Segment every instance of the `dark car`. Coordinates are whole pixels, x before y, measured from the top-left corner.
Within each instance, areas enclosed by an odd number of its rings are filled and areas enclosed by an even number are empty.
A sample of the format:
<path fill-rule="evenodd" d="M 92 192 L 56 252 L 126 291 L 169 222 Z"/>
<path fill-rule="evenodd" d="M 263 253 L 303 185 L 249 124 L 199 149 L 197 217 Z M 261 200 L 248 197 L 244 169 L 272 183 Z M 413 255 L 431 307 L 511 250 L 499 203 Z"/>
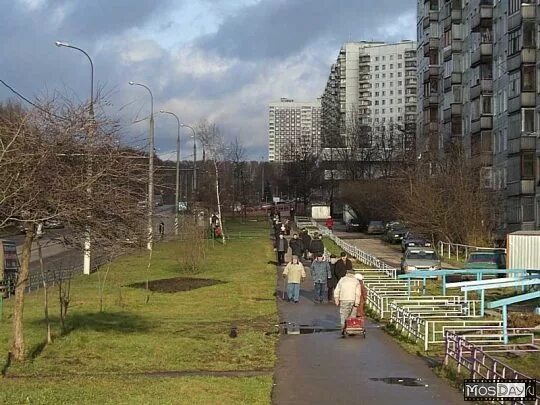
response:
<path fill-rule="evenodd" d="M 368 226 L 367 233 L 370 234 L 384 234 L 385 230 L 385 229 L 384 225 L 382 221 L 370 221 Z"/>
<path fill-rule="evenodd" d="M 394 244 L 401 243 L 404 237 L 408 232 L 408 230 L 403 223 L 395 222 L 388 225 L 385 233 L 384 238 L 387 242 Z"/>
<path fill-rule="evenodd" d="M 471 252 L 465 265 L 465 269 L 506 269 L 506 254 L 504 250 L 493 250 L 489 251 L 479 251 Z"/>
<path fill-rule="evenodd" d="M 410 232 L 408 232 L 403 238 L 401 242 L 401 247 L 403 253 L 409 248 L 414 247 L 432 247 L 431 241 L 427 238 L 421 235 L 416 235 Z"/>
<path fill-rule="evenodd" d="M 360 232 L 361 228 L 361 225 L 360 220 L 356 219 L 352 218 L 354 219 L 349 219 L 346 224 L 346 232 Z"/>

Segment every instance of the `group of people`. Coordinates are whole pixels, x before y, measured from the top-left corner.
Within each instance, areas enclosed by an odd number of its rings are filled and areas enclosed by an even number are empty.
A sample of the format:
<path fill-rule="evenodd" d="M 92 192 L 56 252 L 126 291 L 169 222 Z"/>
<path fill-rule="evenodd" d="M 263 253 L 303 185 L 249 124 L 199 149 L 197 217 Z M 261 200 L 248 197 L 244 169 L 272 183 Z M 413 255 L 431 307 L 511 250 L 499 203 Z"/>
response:
<path fill-rule="evenodd" d="M 281 265 L 289 246 L 292 256 L 291 260 L 285 267 L 282 274 L 287 281 L 287 297 L 289 302 L 298 303 L 301 283 L 306 279 L 307 275 L 301 258 L 307 254 L 311 256 L 312 260 L 309 271 L 314 287 L 314 303 L 334 302 L 340 309 L 340 315 L 342 334 L 344 334 L 346 319 L 350 317 L 363 317 L 365 301 L 367 297 L 367 290 L 363 282 L 362 274 L 355 274 L 352 263 L 345 252 L 341 252 L 339 259 L 333 254 L 327 259 L 324 255 L 324 247 L 321 235 L 314 235 L 313 240 L 304 230 L 300 238 L 296 233 L 287 245 L 287 240 L 280 234 L 277 243 L 278 261 Z M 305 249 L 307 238 L 309 238 L 309 249 Z"/>
<path fill-rule="evenodd" d="M 293 256 L 297 256 L 300 260 L 303 256 L 304 260 L 313 259 L 324 254 L 324 246 L 322 238 L 322 235 L 315 233 L 313 239 L 305 228 L 301 233 L 302 234 L 294 233 L 289 243 L 285 237 L 287 233 L 284 231 L 285 225 L 277 223 L 279 224 L 275 227 L 275 239 L 276 241 L 274 247 L 277 253 L 277 261 L 279 266 L 285 263 L 285 255 L 290 247 Z"/>

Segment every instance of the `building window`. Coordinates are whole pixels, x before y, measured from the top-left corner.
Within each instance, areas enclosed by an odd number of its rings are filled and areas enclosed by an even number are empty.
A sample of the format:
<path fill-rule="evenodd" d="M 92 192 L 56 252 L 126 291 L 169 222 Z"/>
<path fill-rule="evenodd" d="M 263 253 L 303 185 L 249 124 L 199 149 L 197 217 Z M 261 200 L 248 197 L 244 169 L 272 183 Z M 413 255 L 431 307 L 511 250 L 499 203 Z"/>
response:
<path fill-rule="evenodd" d="M 398 59 L 402 59 L 402 54 L 398 54 Z"/>
<path fill-rule="evenodd" d="M 379 70 L 379 66 L 377 65 L 375 65 L 375 71 L 378 71 Z"/>
<path fill-rule="evenodd" d="M 386 65 L 382 65 L 382 70 L 386 70 Z"/>
<path fill-rule="evenodd" d="M 382 75 L 383 80 L 385 77 L 386 79 L 386 75 L 384 72 Z"/>
<path fill-rule="evenodd" d="M 533 21 L 525 21 L 527 22 L 523 22 L 523 47 L 526 48 L 535 48 L 536 46 L 536 23 Z"/>
<path fill-rule="evenodd" d="M 535 220 L 534 213 L 534 198 L 532 197 L 524 197 L 526 198 L 522 198 L 522 207 L 523 219 L 522 217 L 523 222 L 528 222 L 533 221 Z"/>
<path fill-rule="evenodd" d="M 522 131 L 531 133 L 535 131 L 534 124 L 534 109 L 530 108 L 529 109 L 523 108 L 522 111 Z"/>
<path fill-rule="evenodd" d="M 524 151 L 521 155 L 521 179 L 535 179 L 535 169 L 534 165 L 535 161 L 535 151 Z"/>
<path fill-rule="evenodd" d="M 402 77 L 402 72 L 398 72 L 398 77 Z"/>
<path fill-rule="evenodd" d="M 508 34 L 508 55 L 513 55 L 517 53 L 521 50 L 520 47 L 520 38 L 521 34 L 519 30 L 517 30 Z"/>
<path fill-rule="evenodd" d="M 402 63 L 398 63 L 398 68 L 402 68 Z"/>
<path fill-rule="evenodd" d="M 529 92 L 534 92 L 536 87 L 536 82 L 535 77 L 536 69 L 535 65 L 524 65 L 522 69 L 522 91 Z"/>
<path fill-rule="evenodd" d="M 522 0 L 508 0 L 509 6 L 508 5 L 509 11 L 509 15 L 511 15 L 519 11 L 521 7 Z"/>
<path fill-rule="evenodd" d="M 483 95 L 482 97 L 481 95 L 482 101 L 482 114 L 492 114 L 493 110 L 492 109 L 492 97 L 490 96 Z"/>
<path fill-rule="evenodd" d="M 375 61 L 379 61 L 379 57 L 377 55 L 375 58 Z"/>

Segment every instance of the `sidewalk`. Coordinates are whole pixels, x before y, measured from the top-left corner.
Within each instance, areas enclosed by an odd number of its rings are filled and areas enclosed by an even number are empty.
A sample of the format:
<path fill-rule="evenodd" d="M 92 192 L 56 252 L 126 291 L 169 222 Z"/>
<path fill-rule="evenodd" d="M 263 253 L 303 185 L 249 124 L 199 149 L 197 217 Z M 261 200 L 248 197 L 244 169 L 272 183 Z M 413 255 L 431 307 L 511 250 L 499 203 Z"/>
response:
<path fill-rule="evenodd" d="M 463 404 L 462 394 L 437 377 L 422 360 L 407 353 L 389 336 L 374 323 L 368 320 L 366 324 L 367 336 L 365 340 L 360 336 L 341 339 L 338 331 L 296 335 L 283 335 L 280 339 L 277 352 L 278 358 L 274 376 L 273 403 L 278 405 L 301 404 L 438 404 Z M 309 276 L 302 284 L 299 305 L 282 301 L 282 267 L 277 267 L 277 285 L 278 309 L 281 321 L 295 322 L 301 325 L 316 326 L 324 328 L 336 328 L 339 324 L 338 308 L 333 304 L 313 304 L 313 284 Z M 419 386 L 408 386 L 404 385 L 410 378 L 415 379 L 420 378 Z M 382 379 L 389 378 L 406 379 L 402 382 Z"/>

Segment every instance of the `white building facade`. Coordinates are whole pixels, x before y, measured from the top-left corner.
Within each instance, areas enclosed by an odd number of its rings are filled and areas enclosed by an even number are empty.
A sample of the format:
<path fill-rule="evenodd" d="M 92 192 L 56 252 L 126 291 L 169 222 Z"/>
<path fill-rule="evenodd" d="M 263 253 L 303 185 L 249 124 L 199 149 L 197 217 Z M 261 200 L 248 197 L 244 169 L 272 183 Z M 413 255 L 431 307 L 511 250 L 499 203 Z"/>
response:
<path fill-rule="evenodd" d="M 268 154 L 270 162 L 285 162 L 294 160 L 303 155 L 310 154 L 319 155 L 321 148 L 321 103 L 320 99 L 310 102 L 295 102 L 293 99 L 283 98 L 280 101 L 269 103 L 269 124 L 268 133 L 269 145 Z"/>

